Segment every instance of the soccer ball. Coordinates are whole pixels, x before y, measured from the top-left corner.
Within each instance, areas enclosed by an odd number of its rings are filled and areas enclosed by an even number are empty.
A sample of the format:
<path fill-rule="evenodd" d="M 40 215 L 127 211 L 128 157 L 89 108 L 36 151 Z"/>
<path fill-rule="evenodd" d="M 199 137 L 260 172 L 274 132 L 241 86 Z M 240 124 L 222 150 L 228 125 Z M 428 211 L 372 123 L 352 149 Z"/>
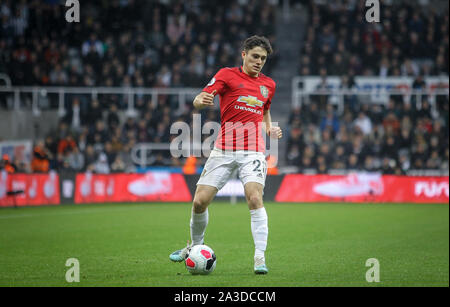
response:
<path fill-rule="evenodd" d="M 188 256 L 185 260 L 185 264 L 187 269 L 191 274 L 196 275 L 205 275 L 209 274 L 215 270 L 216 264 L 216 256 L 213 250 L 209 247 L 205 245 L 196 245 L 191 248 Z"/>

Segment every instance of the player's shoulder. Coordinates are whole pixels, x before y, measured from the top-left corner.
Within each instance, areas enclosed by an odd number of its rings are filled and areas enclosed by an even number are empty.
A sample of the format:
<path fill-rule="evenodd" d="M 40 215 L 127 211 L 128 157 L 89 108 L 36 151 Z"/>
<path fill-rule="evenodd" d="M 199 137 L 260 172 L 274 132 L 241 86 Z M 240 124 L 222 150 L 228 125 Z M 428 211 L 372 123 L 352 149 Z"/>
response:
<path fill-rule="evenodd" d="M 218 74 L 230 74 L 239 73 L 239 68 L 237 67 L 224 67 L 220 69 L 219 68 Z"/>
<path fill-rule="evenodd" d="M 231 78 L 235 76 L 236 70 L 232 67 L 225 67 L 218 70 L 215 76 L 215 79 L 224 81 Z"/>

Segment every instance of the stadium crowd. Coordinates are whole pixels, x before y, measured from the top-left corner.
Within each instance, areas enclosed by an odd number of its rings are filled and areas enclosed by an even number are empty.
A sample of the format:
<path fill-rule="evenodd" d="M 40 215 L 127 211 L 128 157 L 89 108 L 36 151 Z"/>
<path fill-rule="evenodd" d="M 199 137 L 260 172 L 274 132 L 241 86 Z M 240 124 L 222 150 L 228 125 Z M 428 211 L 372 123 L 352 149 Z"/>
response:
<path fill-rule="evenodd" d="M 308 26 L 306 30 L 304 43 L 299 55 L 300 59 L 299 75 L 332 75 L 341 76 L 346 75 L 353 76 L 357 75 L 378 76 L 435 76 L 442 75 L 449 76 L 449 35 L 448 28 L 449 24 L 448 5 L 447 10 L 442 12 L 434 5 L 421 6 L 414 1 L 385 1 L 391 3 L 385 5 L 381 2 L 379 23 L 370 23 L 366 21 L 366 12 L 365 1 L 330 1 L 310 0 L 308 5 L 309 15 Z"/>
<path fill-rule="evenodd" d="M 406 174 L 411 170 L 449 170 L 449 104 L 448 97 L 438 97 L 436 103 L 436 109 L 432 108 L 428 98 L 424 98 L 419 109 L 412 102 L 406 102 L 394 96 L 390 98 L 387 105 L 362 103 L 356 103 L 358 107 L 352 108 L 347 104 L 343 113 L 339 114 L 333 105 L 328 102 L 324 110 L 320 110 L 317 103 L 304 104 L 300 107 L 293 109 L 289 121 L 290 130 L 287 147 L 286 157 L 287 164 L 298 167 L 300 172 L 315 173 L 324 173 L 344 171 L 358 171 L 381 172 L 385 174 Z"/>
<path fill-rule="evenodd" d="M 240 65 L 241 59 L 238 52 L 244 39 L 253 34 L 265 35 L 274 43 L 275 7 L 268 2 L 251 0 L 229 1 L 165 1 L 123 0 L 82 2 L 81 23 L 69 23 L 64 20 L 64 7 L 56 1 L 23 0 L 19 1 L 0 0 L 0 71 L 10 76 L 13 85 L 59 86 L 152 87 L 162 88 L 173 87 L 203 87 L 220 67 Z M 191 120 L 190 108 L 180 117 L 173 114 L 173 103 L 168 96 L 160 95 L 156 106 L 152 105 L 151 97 L 138 95 L 134 103 L 139 117 L 122 120 L 118 113 L 128 107 L 127 95 L 100 95 L 95 100 L 89 95 L 68 94 L 64 105 L 67 112 L 58 125 L 44 140 L 36 142 L 33 162 L 29 165 L 17 165 L 18 171 L 40 171 L 70 169 L 77 171 L 93 170 L 99 172 L 134 170 L 130 155 L 131 147 L 138 142 L 169 142 L 170 125 L 175 119 Z M 180 161 L 168 159 L 162 154 L 156 154 L 151 165 L 179 165 Z M 59 101 L 49 98 L 48 107 L 56 109 Z M 275 59 L 264 69 L 269 73 L 275 63 Z M 0 98 L 0 109 L 8 107 L 6 101 Z M 206 116 L 218 120 L 216 111 Z"/>
<path fill-rule="evenodd" d="M 352 96 L 344 96 L 345 110 L 339 115 L 326 95 L 311 97 L 311 103 L 292 110 L 289 122 L 290 132 L 285 159 L 289 165 L 296 166 L 303 172 L 323 173 L 346 170 L 380 171 L 387 174 L 405 174 L 410 170 L 449 170 L 449 125 L 448 96 L 437 96 L 436 108 L 431 107 L 431 97 L 422 96 L 418 102 L 415 97 L 408 101 L 399 96 L 392 96 L 387 104 L 371 104 Z M 327 77 L 339 75 L 342 89 L 352 89 L 355 85 L 354 76 L 359 75 L 384 77 L 389 76 L 408 76 L 414 78 L 413 89 L 425 89 L 425 76 L 448 76 L 448 10 L 439 13 L 434 6 L 423 7 L 411 2 L 400 1 L 381 6 L 380 23 L 369 23 L 365 21 L 364 1 L 322 1 L 309 1 L 309 20 L 302 49 L 299 54 L 299 76 L 319 75 L 323 78 L 317 89 L 328 89 Z"/>
<path fill-rule="evenodd" d="M 243 39 L 252 34 L 266 35 L 275 43 L 275 7 L 267 2 L 251 0 L 247 1 L 177 1 L 168 6 L 167 1 L 120 0 L 83 3 L 82 18 L 86 22 L 70 24 L 63 19 L 62 6 L 40 1 L 19 1 L 1 0 L 0 5 L 0 72 L 7 72 L 15 85 L 113 86 L 128 87 L 203 87 L 220 67 L 240 65 L 240 56 L 236 53 Z M 324 173 L 334 170 L 356 170 L 379 171 L 388 174 L 405 174 L 411 169 L 449 169 L 448 97 L 438 97 L 435 110 L 431 107 L 430 98 L 424 96 L 422 101 L 407 103 L 392 96 L 387 105 L 369 104 L 354 98 L 347 98 L 344 113 L 337 113 L 326 97 L 292 110 L 289 120 L 285 164 L 298 167 L 300 171 Z M 300 75 L 321 75 L 325 85 L 327 76 L 339 75 L 351 89 L 354 75 L 393 76 L 411 76 L 415 78 L 414 88 L 424 88 L 423 75 L 448 75 L 448 10 L 441 15 L 431 9 L 426 11 L 405 2 L 382 6 L 381 24 L 364 23 L 364 1 L 301 1 L 307 5 L 310 17 L 298 63 Z M 100 173 L 134 171 L 136 167 L 130 156 L 131 148 L 138 142 L 170 142 L 170 124 L 177 120 L 192 121 L 192 108 L 179 115 L 173 113 L 174 102 L 161 94 L 155 107 L 148 96 L 136 97 L 135 104 L 139 117 L 122 119 L 119 113 L 127 107 L 127 96 L 99 94 L 97 99 L 83 95 L 68 95 L 65 102 L 67 113 L 46 139 L 35 143 L 32 165 L 16 165 L 17 171 L 44 172 L 50 169 L 84 171 L 89 170 Z M 181 166 L 182 161 L 157 152 L 152 157 L 150 165 Z M 202 112 L 204 120 L 219 121 L 219 113 L 212 110 Z M 276 52 L 265 72 L 270 75 L 278 56 Z M 50 108 L 56 108 L 57 102 L 50 101 Z"/>
<path fill-rule="evenodd" d="M 99 1 L 82 3 L 83 7 L 80 18 L 83 22 L 71 23 L 65 22 L 65 7 L 54 1 L 21 1 L 1 0 L 0 5 L 0 72 L 4 72 L 11 77 L 13 85 L 113 86 L 156 87 L 196 87 L 203 86 L 217 69 L 226 66 L 233 66 L 241 61 L 237 52 L 243 40 L 251 34 L 264 34 L 274 42 L 274 7 L 265 2 L 252 0 L 244 1 L 162 1 L 127 0 Z"/>

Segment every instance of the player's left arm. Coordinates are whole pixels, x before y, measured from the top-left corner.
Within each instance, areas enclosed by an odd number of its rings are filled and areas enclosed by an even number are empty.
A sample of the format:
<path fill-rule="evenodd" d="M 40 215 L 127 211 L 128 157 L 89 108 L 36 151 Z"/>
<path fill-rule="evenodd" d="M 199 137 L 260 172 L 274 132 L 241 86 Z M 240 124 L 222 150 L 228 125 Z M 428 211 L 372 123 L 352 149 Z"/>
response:
<path fill-rule="evenodd" d="M 266 133 L 272 138 L 278 138 L 278 139 L 282 137 L 282 130 L 281 128 L 277 126 L 273 126 L 271 118 L 270 109 L 265 109 L 263 115 L 263 121 L 265 124 L 266 129 Z"/>

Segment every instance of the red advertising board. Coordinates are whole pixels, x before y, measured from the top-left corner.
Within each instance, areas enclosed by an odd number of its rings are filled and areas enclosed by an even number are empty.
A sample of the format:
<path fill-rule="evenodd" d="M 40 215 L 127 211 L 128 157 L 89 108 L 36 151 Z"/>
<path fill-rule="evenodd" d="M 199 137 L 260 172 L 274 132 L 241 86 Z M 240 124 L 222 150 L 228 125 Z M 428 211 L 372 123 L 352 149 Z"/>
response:
<path fill-rule="evenodd" d="M 418 177 L 396 176 L 362 173 L 356 173 L 345 176 L 317 175 L 304 175 L 296 174 L 286 175 L 275 198 L 276 202 L 378 202 L 407 203 L 449 203 L 449 177 Z"/>
<path fill-rule="evenodd" d="M 19 206 L 53 205 L 56 205 L 60 203 L 59 177 L 54 171 L 48 174 L 8 174 L 5 172 L 0 173 L 0 207 Z M 12 196 L 11 192 L 16 192 L 16 194 Z"/>
<path fill-rule="evenodd" d="M 84 203 L 123 202 L 145 202 L 150 201 L 173 202 L 190 202 L 192 197 L 184 178 L 181 174 L 172 174 L 168 172 L 149 172 L 145 174 L 112 174 L 106 175 L 86 173 L 84 174 L 77 174 L 76 178 L 75 199 L 75 204 Z"/>

